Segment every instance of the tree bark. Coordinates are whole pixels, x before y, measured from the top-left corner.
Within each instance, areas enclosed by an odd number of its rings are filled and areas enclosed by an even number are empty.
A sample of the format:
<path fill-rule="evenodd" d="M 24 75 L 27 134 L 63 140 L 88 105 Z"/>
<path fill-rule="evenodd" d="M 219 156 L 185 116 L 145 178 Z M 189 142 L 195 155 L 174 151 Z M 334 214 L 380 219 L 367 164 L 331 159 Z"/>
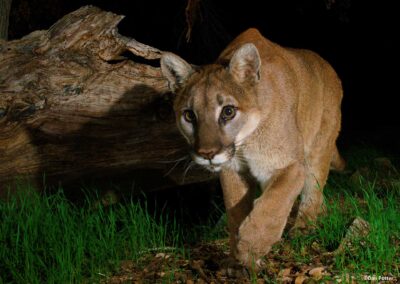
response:
<path fill-rule="evenodd" d="M 73 181 L 83 177 L 110 177 L 123 174 L 131 174 L 147 181 L 144 189 L 149 190 L 175 185 L 208 180 L 215 177 L 201 170 L 193 169 L 184 177 L 185 168 L 188 164 L 186 144 L 177 130 L 166 81 L 161 75 L 158 60 L 163 52 L 118 34 L 116 26 L 124 17 L 87 5 L 65 16 L 47 31 L 36 31 L 18 40 L 6 42 L 0 40 L 0 193 L 5 191 L 18 178 L 27 178 L 40 185 L 43 179 L 50 184 Z M 126 59 L 120 55 L 133 54 L 137 60 Z M 150 174 L 143 176 L 143 170 L 150 170 Z"/>
<path fill-rule="evenodd" d="M 9 17 L 11 6 L 12 0 L 0 0 L 0 39 L 7 40 L 8 38 Z"/>

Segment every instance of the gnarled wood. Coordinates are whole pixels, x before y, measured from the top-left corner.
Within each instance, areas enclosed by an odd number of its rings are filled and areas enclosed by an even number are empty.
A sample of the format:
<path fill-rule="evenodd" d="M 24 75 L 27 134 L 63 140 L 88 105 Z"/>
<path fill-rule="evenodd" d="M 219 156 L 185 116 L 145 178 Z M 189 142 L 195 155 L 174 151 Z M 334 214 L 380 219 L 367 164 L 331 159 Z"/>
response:
<path fill-rule="evenodd" d="M 73 180 L 79 177 L 91 175 L 109 176 L 122 173 L 129 173 L 137 169 L 153 169 L 161 176 L 169 174 L 153 187 L 205 180 L 211 177 L 208 173 L 191 170 L 183 181 L 184 158 L 186 153 L 185 144 L 175 126 L 174 117 L 167 92 L 167 83 L 162 76 L 159 68 L 122 58 L 121 54 L 127 50 L 148 60 L 160 58 L 162 52 L 154 48 L 118 34 L 116 26 L 124 17 L 90 6 L 86 6 L 62 18 L 47 31 L 36 31 L 19 40 L 11 41 L 0 41 L 0 191 L 5 189 L 9 183 L 19 176 L 41 181 L 44 174 L 48 182 Z"/>

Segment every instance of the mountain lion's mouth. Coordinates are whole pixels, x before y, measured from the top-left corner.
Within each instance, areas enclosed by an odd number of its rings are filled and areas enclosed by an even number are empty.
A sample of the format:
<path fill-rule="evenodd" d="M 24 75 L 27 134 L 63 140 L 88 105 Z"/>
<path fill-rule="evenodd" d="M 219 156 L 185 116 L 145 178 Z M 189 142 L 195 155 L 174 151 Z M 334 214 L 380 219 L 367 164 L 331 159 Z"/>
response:
<path fill-rule="evenodd" d="M 206 166 L 206 170 L 207 169 L 212 172 L 219 172 L 221 170 L 222 166 L 212 165 L 208 166 Z"/>
<path fill-rule="evenodd" d="M 204 167 L 212 172 L 219 172 L 222 168 L 225 165 L 229 164 L 234 156 L 235 151 L 234 147 L 230 147 L 225 150 L 217 154 L 211 159 L 207 159 L 195 153 L 192 154 L 192 158 L 195 163 Z"/>

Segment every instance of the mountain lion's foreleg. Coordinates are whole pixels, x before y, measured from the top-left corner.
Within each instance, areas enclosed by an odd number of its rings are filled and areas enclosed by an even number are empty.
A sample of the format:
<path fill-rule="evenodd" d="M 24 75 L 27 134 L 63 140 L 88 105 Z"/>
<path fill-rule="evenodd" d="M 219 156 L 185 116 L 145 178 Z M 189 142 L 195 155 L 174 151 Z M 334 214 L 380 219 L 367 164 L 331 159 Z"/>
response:
<path fill-rule="evenodd" d="M 238 229 L 240 225 L 253 208 L 254 192 L 254 186 L 250 182 L 233 170 L 224 169 L 220 175 L 220 181 L 222 186 L 228 222 L 228 226 L 230 234 L 230 242 L 231 254 L 235 256 L 237 241 Z"/>
<path fill-rule="evenodd" d="M 260 257 L 268 253 L 272 245 L 280 239 L 288 217 L 294 202 L 303 187 L 305 178 L 304 166 L 296 162 L 280 172 L 273 182 L 254 203 L 254 207 L 248 216 L 239 227 L 239 236 L 237 248 L 238 252 L 237 257 L 241 262 L 249 267 L 253 267 Z"/>

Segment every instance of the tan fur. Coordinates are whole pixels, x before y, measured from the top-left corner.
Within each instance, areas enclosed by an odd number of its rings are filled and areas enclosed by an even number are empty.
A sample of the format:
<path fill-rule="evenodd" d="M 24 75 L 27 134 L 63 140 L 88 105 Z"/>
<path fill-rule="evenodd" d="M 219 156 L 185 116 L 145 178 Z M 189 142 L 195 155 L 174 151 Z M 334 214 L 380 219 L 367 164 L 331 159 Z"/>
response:
<path fill-rule="evenodd" d="M 178 126 L 193 150 L 192 154 L 195 161 L 213 171 L 219 171 L 228 218 L 232 254 L 245 265 L 252 267 L 280 238 L 295 200 L 301 192 L 301 201 L 295 226 L 302 228 L 315 219 L 322 209 L 323 201 L 322 191 L 330 168 L 343 169 L 344 163 L 337 150 L 335 142 L 340 129 L 342 89 L 340 81 L 331 66 L 312 51 L 284 48 L 266 39 L 255 29 L 250 29 L 237 37 L 222 53 L 216 63 L 198 68 L 193 68 L 182 59 L 171 54 L 165 54 L 161 61 L 162 71 L 168 79 L 172 90 L 176 92 L 175 108 Z M 225 105 L 237 106 L 236 117 L 226 122 L 217 118 Z M 192 110 L 196 117 L 195 122 L 189 123 L 182 117 L 186 109 Z M 254 201 L 254 183 L 262 187 L 263 193 Z"/>

